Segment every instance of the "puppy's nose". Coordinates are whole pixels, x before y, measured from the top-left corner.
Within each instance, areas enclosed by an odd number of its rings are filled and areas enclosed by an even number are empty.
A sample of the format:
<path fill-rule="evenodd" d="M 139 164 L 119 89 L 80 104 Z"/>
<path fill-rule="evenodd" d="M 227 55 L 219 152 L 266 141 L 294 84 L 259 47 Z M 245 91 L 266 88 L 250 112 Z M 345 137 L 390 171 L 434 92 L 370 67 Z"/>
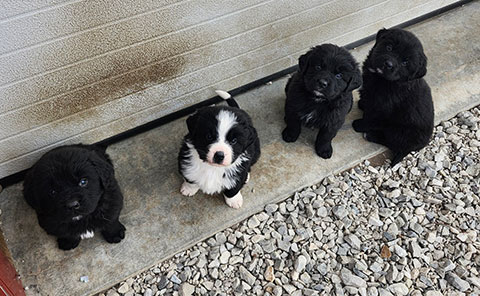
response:
<path fill-rule="evenodd" d="M 389 69 L 393 68 L 393 64 L 392 61 L 388 60 L 387 59 L 384 63 L 385 66 Z"/>
<path fill-rule="evenodd" d="M 69 202 L 67 205 L 68 208 L 71 209 L 79 209 L 80 207 L 80 203 L 77 201 L 71 201 L 73 202 Z"/>
<path fill-rule="evenodd" d="M 328 81 L 325 79 L 320 79 L 319 82 L 320 87 L 322 88 L 326 88 L 328 85 Z"/>
<path fill-rule="evenodd" d="M 221 151 L 217 151 L 214 155 L 213 159 L 215 163 L 220 164 L 223 162 L 224 158 L 224 153 Z"/>

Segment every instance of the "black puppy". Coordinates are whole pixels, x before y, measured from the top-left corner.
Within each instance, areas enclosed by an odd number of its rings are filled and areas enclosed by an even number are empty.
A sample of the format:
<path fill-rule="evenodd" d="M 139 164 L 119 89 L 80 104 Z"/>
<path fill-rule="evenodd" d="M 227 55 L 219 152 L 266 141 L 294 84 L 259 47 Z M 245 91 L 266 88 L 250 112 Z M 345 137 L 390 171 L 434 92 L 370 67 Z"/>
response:
<path fill-rule="evenodd" d="M 223 193 L 227 205 L 233 208 L 240 208 L 244 202 L 240 191 L 249 178 L 250 169 L 257 161 L 260 155 L 260 142 L 255 128 L 249 115 L 238 107 L 238 105 L 228 93 L 223 91 L 217 91 L 217 94 L 227 101 L 229 107 L 224 106 L 206 107 L 200 109 L 187 119 L 188 132 L 183 141 L 178 157 L 179 171 L 185 180 L 180 189 L 183 195 L 192 196 L 200 189 L 207 194 Z"/>
<path fill-rule="evenodd" d="M 289 80 L 286 86 L 285 120 L 287 125 L 282 134 L 284 141 L 289 142 L 295 142 L 299 137 L 302 125 L 319 129 L 315 144 L 315 151 L 321 157 L 327 159 L 331 157 L 333 151 L 331 142 L 343 124 L 346 116 L 352 107 L 353 100 L 352 91 L 362 85 L 362 79 L 360 71 L 356 62 L 350 53 L 345 49 L 332 44 L 324 44 L 315 47 L 299 58 L 299 69 Z"/>
<path fill-rule="evenodd" d="M 58 248 L 68 250 L 77 247 L 81 239 L 93 237 L 95 229 L 100 229 L 103 236 L 108 243 L 119 243 L 125 237 L 125 228 L 118 220 L 123 204 L 123 197 L 114 175 L 114 169 L 111 161 L 103 149 L 93 145 L 83 145 L 79 144 L 56 148 L 43 155 L 37 163 L 30 169 L 25 178 L 24 185 L 24 196 L 28 204 L 36 211 L 39 224 L 48 234 L 57 236 Z"/>
<path fill-rule="evenodd" d="M 407 31 L 399 29 L 382 29 L 377 34 L 375 43 L 363 65 L 363 86 L 360 90 L 359 108 L 364 111 L 363 118 L 353 122 L 353 128 L 358 132 L 366 133 L 365 138 L 369 141 L 381 144 L 388 147 L 394 154 L 391 164 L 393 166 L 402 160 L 409 152 L 419 150 L 428 144 L 433 131 L 434 119 L 434 108 L 430 89 L 423 77 L 426 73 L 427 60 L 420 42 L 415 35 Z"/>

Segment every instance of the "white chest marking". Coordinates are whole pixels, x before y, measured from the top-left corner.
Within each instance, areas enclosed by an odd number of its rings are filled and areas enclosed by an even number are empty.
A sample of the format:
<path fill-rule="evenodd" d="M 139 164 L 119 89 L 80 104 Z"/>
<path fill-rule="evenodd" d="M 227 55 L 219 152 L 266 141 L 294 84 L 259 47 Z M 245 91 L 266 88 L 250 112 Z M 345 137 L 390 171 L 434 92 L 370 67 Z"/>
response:
<path fill-rule="evenodd" d="M 239 156 L 231 165 L 224 167 L 213 166 L 201 160 L 198 153 L 191 143 L 186 142 L 189 149 L 188 154 L 188 158 L 182 166 L 182 172 L 185 178 L 195 183 L 205 194 L 213 194 L 218 193 L 226 189 L 232 189 L 236 184 L 236 180 L 232 177 L 239 172 L 242 163 L 248 159 L 244 153 Z"/>
<path fill-rule="evenodd" d="M 303 116 L 302 117 L 303 120 L 308 123 L 308 122 L 314 118 L 315 115 L 316 117 L 316 110 L 314 110 L 309 113 Z"/>
<path fill-rule="evenodd" d="M 80 237 L 81 239 L 85 239 L 94 237 L 94 232 L 90 230 L 87 230 L 86 232 L 80 235 Z"/>

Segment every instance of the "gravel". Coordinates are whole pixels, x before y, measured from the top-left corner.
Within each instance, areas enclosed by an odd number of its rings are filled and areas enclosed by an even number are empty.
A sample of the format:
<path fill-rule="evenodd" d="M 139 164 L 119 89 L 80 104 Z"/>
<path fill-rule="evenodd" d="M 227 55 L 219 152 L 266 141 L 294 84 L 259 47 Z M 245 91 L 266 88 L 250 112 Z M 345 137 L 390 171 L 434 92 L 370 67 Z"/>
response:
<path fill-rule="evenodd" d="M 320 183 L 301 190 L 283 202 L 265 205 L 264 210 L 157 265 L 113 287 L 100 295 L 334 295 L 390 296 L 405 295 L 419 296 L 460 295 L 480 295 L 480 242 L 478 237 L 480 229 L 480 150 L 479 108 L 475 108 L 435 127 L 432 143 L 420 151 L 409 155 L 398 165 L 391 169 L 388 164 L 373 167 L 368 160 L 347 171 L 326 178 Z"/>

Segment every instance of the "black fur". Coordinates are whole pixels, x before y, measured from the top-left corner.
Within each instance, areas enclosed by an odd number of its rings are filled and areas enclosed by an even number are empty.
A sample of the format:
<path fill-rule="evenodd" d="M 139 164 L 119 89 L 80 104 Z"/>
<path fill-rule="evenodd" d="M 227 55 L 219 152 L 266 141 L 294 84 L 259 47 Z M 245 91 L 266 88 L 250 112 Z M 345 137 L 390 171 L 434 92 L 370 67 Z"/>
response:
<path fill-rule="evenodd" d="M 260 156 L 260 142 L 255 128 L 249 115 L 244 111 L 238 108 L 238 104 L 232 98 L 226 101 L 231 106 L 221 106 L 205 107 L 200 109 L 194 114 L 187 118 L 188 133 L 184 138 L 178 157 L 178 163 L 179 171 L 188 183 L 195 183 L 195 180 L 188 180 L 185 176 L 184 171 L 188 169 L 189 151 L 187 143 L 192 144 L 199 155 L 202 161 L 206 162 L 208 150 L 211 144 L 218 140 L 217 129 L 218 123 L 217 116 L 222 109 L 231 112 L 236 115 L 237 123 L 229 131 L 227 135 L 227 140 L 233 151 L 232 164 L 242 154 L 247 155 L 247 160 L 242 163 L 239 170 L 232 177 L 235 183 L 234 187 L 229 189 L 223 188 L 222 191 L 226 197 L 233 197 L 239 192 L 245 183 L 248 174 L 252 166 L 256 163 Z M 234 138 L 236 142 L 231 142 Z"/>
<path fill-rule="evenodd" d="M 346 116 L 351 109 L 353 100 L 352 91 L 362 85 L 361 73 L 355 60 L 346 49 L 330 44 L 324 44 L 315 47 L 299 58 L 299 69 L 289 80 L 286 86 L 285 121 L 287 125 L 282 134 L 284 141 L 289 142 L 296 142 L 301 132 L 301 126 L 318 128 L 319 130 L 315 143 L 315 152 L 321 157 L 327 159 L 331 157 L 333 152 L 331 142 L 343 124 Z"/>
<path fill-rule="evenodd" d="M 102 148 L 92 145 L 79 145 L 63 146 L 52 150 L 45 154 L 27 173 L 24 183 L 24 196 L 28 204 L 36 211 L 39 224 L 48 234 L 56 236 L 59 249 L 68 250 L 77 247 L 81 239 L 80 235 L 88 231 L 99 229 L 107 242 L 112 243 L 119 243 L 125 237 L 125 228 L 118 220 L 123 204 L 123 197 L 119 186 L 114 176 L 114 170 L 111 160 Z M 75 216 L 77 220 L 73 220 Z"/>
<path fill-rule="evenodd" d="M 407 31 L 399 29 L 382 29 L 377 34 L 375 43 L 363 65 L 363 86 L 360 90 L 359 108 L 364 111 L 363 118 L 353 122 L 354 131 L 365 133 L 366 140 L 387 146 L 394 154 L 391 164 L 393 166 L 399 162 L 410 152 L 419 150 L 428 144 L 432 135 L 434 122 L 434 108 L 430 89 L 423 77 L 426 73 L 427 60 L 420 42 L 415 35 Z"/>

